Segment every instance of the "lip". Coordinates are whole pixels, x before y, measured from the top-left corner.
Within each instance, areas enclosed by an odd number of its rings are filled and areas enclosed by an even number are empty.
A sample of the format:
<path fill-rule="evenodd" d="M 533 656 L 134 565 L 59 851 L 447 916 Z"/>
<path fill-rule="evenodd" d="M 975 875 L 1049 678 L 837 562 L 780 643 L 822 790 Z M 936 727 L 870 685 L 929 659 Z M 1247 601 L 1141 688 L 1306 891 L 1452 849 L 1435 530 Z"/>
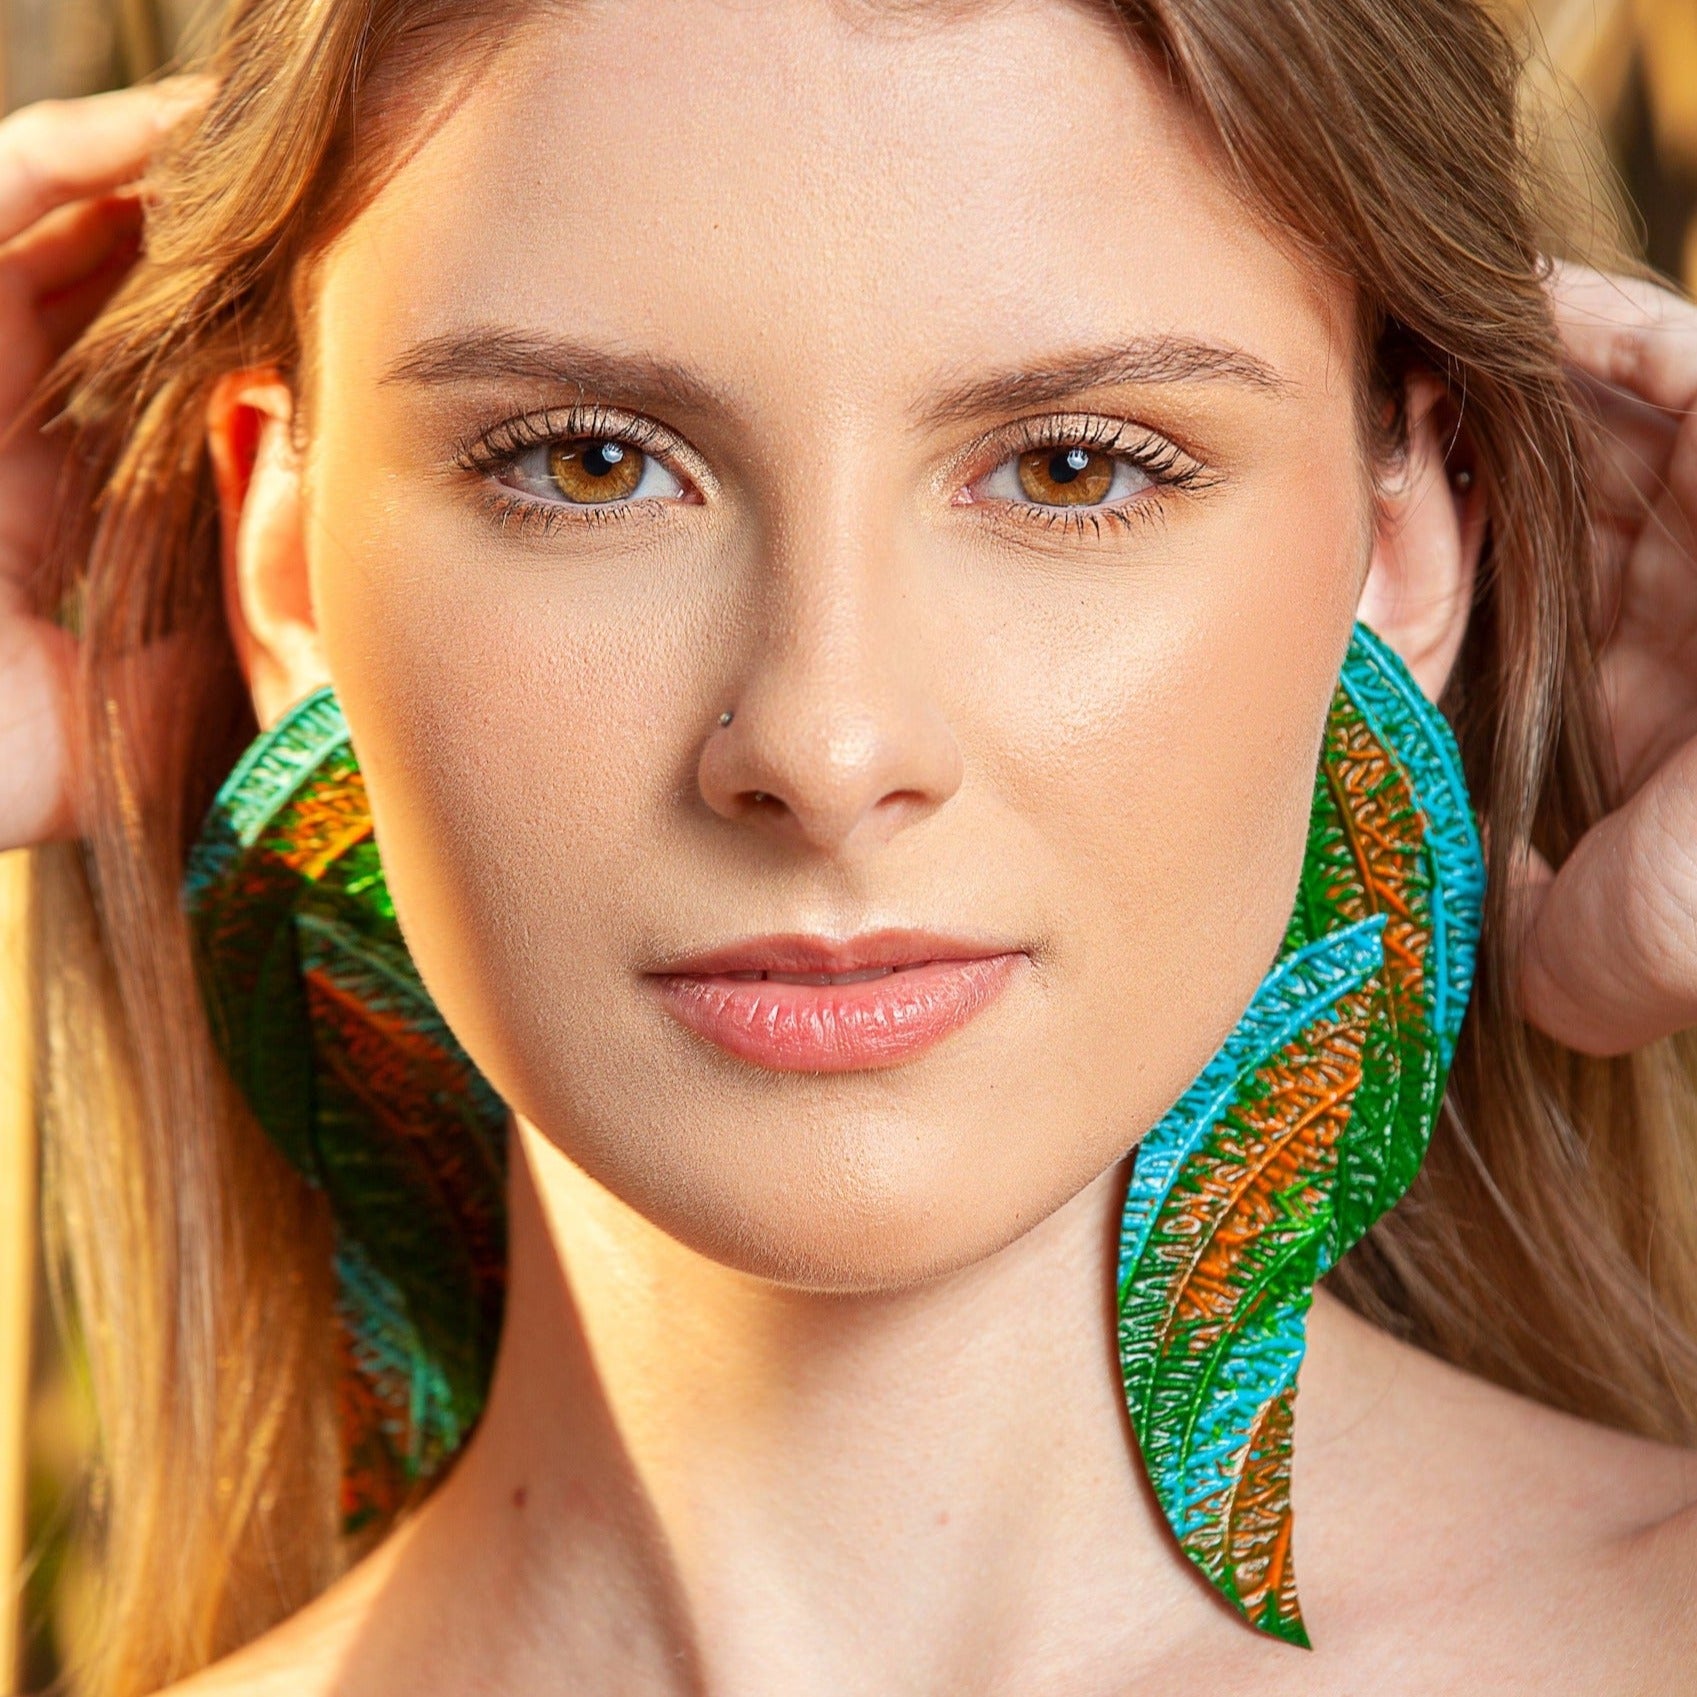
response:
<path fill-rule="evenodd" d="M 923 931 L 891 929 L 840 941 L 798 934 L 751 938 L 667 962 L 645 974 L 666 1008 L 683 1026 L 737 1057 L 774 1071 L 836 1072 L 885 1068 L 908 1062 L 965 1025 L 997 999 L 1029 959 L 1022 949 Z M 847 982 L 795 982 L 810 975 L 822 978 L 867 974 Z"/>

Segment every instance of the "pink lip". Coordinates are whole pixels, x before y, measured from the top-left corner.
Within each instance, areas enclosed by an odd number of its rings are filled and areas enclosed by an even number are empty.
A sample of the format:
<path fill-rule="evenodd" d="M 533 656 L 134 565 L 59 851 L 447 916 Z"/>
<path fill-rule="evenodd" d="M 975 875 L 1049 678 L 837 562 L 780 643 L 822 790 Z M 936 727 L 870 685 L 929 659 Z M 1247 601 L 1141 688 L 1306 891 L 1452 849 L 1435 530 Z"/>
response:
<path fill-rule="evenodd" d="M 687 1028 L 738 1057 L 773 1070 L 832 1072 L 889 1067 L 906 1062 L 970 1021 L 1001 993 L 1026 957 L 1023 952 L 920 932 L 891 930 L 839 942 L 796 935 L 752 939 L 670 963 L 648 975 L 670 1012 Z M 795 978 L 836 976 L 855 973 L 880 974 L 845 983 L 794 982 Z"/>

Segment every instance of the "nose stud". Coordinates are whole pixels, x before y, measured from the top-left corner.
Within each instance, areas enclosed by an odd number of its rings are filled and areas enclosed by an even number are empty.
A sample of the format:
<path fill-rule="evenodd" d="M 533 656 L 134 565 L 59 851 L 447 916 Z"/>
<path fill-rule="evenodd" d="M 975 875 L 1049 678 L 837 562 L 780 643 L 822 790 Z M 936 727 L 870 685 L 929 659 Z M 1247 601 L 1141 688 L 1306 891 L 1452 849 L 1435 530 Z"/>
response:
<path fill-rule="evenodd" d="M 719 715 L 718 722 L 719 727 L 726 727 L 731 724 L 733 717 L 733 710 L 726 710 Z M 766 792 L 754 791 L 751 795 L 751 800 L 756 804 L 763 804 L 770 798 Z"/>

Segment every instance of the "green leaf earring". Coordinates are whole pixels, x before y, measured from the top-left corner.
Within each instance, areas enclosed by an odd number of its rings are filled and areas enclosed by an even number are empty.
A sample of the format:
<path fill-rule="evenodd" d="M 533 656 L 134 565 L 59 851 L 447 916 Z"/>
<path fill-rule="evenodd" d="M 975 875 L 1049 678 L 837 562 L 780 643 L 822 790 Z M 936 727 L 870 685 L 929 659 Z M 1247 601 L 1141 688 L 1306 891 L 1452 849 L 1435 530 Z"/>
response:
<path fill-rule="evenodd" d="M 1188 1091 L 1138 1146 L 1122 1219 L 1117 1335 L 1127 1404 L 1156 1496 L 1184 1553 L 1254 1627 L 1295 1645 L 1309 1644 L 1293 1579 L 1290 1485 L 1294 1399 L 1314 1284 L 1405 1193 L 1429 1145 L 1471 986 L 1484 894 L 1484 867 L 1457 750 L 1448 728 L 1390 648 L 1358 624 L 1328 717 L 1297 901 L 1279 956 L 1234 1031 Z"/>
<path fill-rule="evenodd" d="M 463 1442 L 483 1405 L 499 1335 L 506 1276 L 506 1110 L 441 1019 L 401 938 L 374 839 L 366 792 L 338 702 L 322 689 L 255 742 L 220 790 L 190 857 L 183 887 L 213 1033 L 257 1120 L 291 1162 L 328 1197 L 336 1231 L 344 1531 L 353 1533 L 388 1519 L 416 1486 L 435 1475 Z"/>

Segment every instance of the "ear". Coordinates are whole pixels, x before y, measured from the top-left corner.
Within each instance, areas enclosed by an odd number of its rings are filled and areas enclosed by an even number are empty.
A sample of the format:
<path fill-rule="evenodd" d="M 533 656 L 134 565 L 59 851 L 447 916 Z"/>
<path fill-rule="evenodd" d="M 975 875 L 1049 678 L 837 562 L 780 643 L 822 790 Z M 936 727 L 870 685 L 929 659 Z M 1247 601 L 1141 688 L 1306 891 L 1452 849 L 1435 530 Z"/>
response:
<path fill-rule="evenodd" d="M 306 557 L 301 458 L 293 439 L 294 394 L 276 371 L 227 373 L 215 386 L 207 407 L 208 443 L 220 505 L 224 605 L 234 644 L 262 727 L 270 727 L 295 703 L 330 681 L 313 610 Z"/>
<path fill-rule="evenodd" d="M 1437 377 L 1423 371 L 1409 377 L 1405 400 L 1408 429 L 1407 453 L 1376 485 L 1377 507 L 1371 559 L 1357 615 L 1400 655 L 1429 699 L 1436 700 L 1447 682 L 1465 635 L 1487 516 L 1476 460 L 1456 406 Z"/>

